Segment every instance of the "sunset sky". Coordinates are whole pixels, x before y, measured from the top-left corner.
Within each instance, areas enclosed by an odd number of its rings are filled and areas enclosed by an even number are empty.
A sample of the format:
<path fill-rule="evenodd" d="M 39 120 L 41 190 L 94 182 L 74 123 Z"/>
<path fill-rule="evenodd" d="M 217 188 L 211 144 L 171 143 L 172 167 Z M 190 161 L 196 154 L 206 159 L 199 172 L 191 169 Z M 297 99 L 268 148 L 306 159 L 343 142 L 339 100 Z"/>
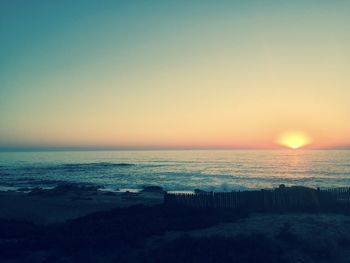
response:
<path fill-rule="evenodd" d="M 37 1 L 1 0 L 0 5 L 0 147 L 88 146 L 146 148 L 277 148 L 276 142 L 281 134 L 291 131 L 303 132 L 311 138 L 310 148 L 347 148 L 350 143 L 350 1 L 297 0 L 293 1 L 125 1 Z"/>

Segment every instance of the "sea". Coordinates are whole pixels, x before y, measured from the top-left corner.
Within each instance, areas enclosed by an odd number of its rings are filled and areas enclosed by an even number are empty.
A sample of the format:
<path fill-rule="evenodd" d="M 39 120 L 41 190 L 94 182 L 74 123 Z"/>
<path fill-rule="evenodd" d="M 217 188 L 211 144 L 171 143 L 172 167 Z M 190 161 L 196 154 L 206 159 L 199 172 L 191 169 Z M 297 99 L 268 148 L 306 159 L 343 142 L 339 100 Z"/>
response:
<path fill-rule="evenodd" d="M 350 186 L 350 150 L 175 150 L 169 151 L 156 150 L 152 151 L 66 151 L 0 152 L 0 190 L 13 190 L 28 189 L 36 187 L 51 188 L 63 183 L 93 184 L 109 191 L 137 191 L 147 186 L 160 186 L 169 191 L 192 191 L 196 189 L 211 191 L 224 191 L 275 188 L 282 184 L 287 186 L 298 185 L 325 188 Z"/>

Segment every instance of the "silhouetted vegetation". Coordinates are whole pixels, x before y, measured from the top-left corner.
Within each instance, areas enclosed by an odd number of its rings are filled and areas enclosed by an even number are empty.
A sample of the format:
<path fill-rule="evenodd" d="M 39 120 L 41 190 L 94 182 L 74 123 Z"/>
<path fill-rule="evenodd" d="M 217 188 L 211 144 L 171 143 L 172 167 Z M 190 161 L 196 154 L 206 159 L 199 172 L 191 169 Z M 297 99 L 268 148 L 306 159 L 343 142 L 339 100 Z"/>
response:
<path fill-rule="evenodd" d="M 285 223 L 281 228 L 277 234 L 276 233 L 276 238 L 291 245 L 297 245 L 300 240 L 300 238 L 295 234 L 291 231 L 291 226 L 289 223 Z"/>
<path fill-rule="evenodd" d="M 145 258 L 145 262 L 165 262 L 170 263 L 181 262 L 185 263 L 204 262 L 243 262 L 241 263 L 249 262 L 253 263 L 258 262 L 280 263 L 285 262 L 282 256 L 282 250 L 276 243 L 262 235 L 239 235 L 235 237 L 224 237 L 220 236 L 195 238 L 187 236 L 183 236 L 146 254 Z"/>
<path fill-rule="evenodd" d="M 143 248 L 145 239 L 151 236 L 162 235 L 167 231 L 176 230 L 182 231 L 208 227 L 222 221 L 228 220 L 233 220 L 241 215 L 231 215 L 216 211 L 199 209 L 178 208 L 174 209 L 161 205 L 150 207 L 140 205 L 127 208 L 120 208 L 109 211 L 99 212 L 63 223 L 46 226 L 35 225 L 30 223 L 5 220 L 0 221 L 0 235 L 1 241 L 0 246 L 0 250 L 2 257 L 9 258 L 19 256 L 18 251 L 20 251 L 22 256 L 38 250 L 57 251 L 53 254 L 65 254 L 76 255 L 82 252 L 116 251 Z"/>
<path fill-rule="evenodd" d="M 34 251 L 42 248 L 42 239 L 45 234 L 45 228 L 28 222 L 21 222 L 17 221 L 0 219 L 0 253 L 1 257 L 6 258 L 16 257 L 30 253 Z"/>
<path fill-rule="evenodd" d="M 203 209 L 197 209 L 182 207 L 171 207 L 160 205 L 149 207 L 142 205 L 138 205 L 126 208 L 120 208 L 109 211 L 99 212 L 62 223 L 45 226 L 37 225 L 31 223 L 8 220 L 0 220 L 0 262 L 140 262 L 271 262 L 286 262 L 289 251 L 296 250 L 314 261 L 331 261 L 336 258 L 339 248 L 348 248 L 350 243 L 346 235 L 337 237 L 333 243 L 321 236 L 316 240 L 307 240 L 293 232 L 293 225 L 286 223 L 271 237 L 253 233 L 244 235 L 230 236 L 199 236 L 182 235 L 181 232 L 210 227 L 222 222 L 231 222 L 248 215 L 242 211 Z M 164 234 L 170 231 L 177 231 L 175 236 L 166 239 Z"/>

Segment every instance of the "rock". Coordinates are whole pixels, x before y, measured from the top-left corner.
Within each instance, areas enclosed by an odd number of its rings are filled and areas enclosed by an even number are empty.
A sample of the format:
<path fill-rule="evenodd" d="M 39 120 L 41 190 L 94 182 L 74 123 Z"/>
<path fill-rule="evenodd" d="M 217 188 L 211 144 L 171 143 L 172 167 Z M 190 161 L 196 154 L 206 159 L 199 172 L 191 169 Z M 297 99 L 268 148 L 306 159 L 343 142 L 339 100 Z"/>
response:
<path fill-rule="evenodd" d="M 27 187 L 23 187 L 25 188 L 18 188 L 17 191 L 22 192 L 26 192 L 31 191 L 31 189 Z"/>
<path fill-rule="evenodd" d="M 29 193 L 29 195 L 40 195 L 45 194 L 46 191 L 43 189 L 39 187 L 36 187 L 32 189 L 31 190 Z"/>
<path fill-rule="evenodd" d="M 109 196 L 115 196 L 116 194 L 112 192 L 106 191 L 102 193 L 102 195 Z"/>
<path fill-rule="evenodd" d="M 147 186 L 143 188 L 141 192 L 145 192 L 158 193 L 163 193 L 164 191 L 162 187 L 158 186 Z"/>
<path fill-rule="evenodd" d="M 205 194 L 209 192 L 199 189 L 195 189 L 194 192 L 196 194 Z"/>
<path fill-rule="evenodd" d="M 53 196 L 65 194 L 69 193 L 70 194 L 76 194 L 89 193 L 87 194 L 97 193 L 99 187 L 94 185 L 82 185 L 71 183 L 63 183 L 65 184 L 60 184 L 55 187 L 55 188 L 51 189 L 33 188 L 29 194 L 32 195 L 38 195 Z"/>
<path fill-rule="evenodd" d="M 52 191 L 59 194 L 60 193 L 75 192 L 73 193 L 82 192 L 96 192 L 99 188 L 98 186 L 92 185 L 86 185 L 72 184 L 68 183 L 66 184 L 61 184 L 50 191 Z"/>
<path fill-rule="evenodd" d="M 57 193 L 75 192 L 82 190 L 81 189 L 81 187 L 77 185 L 73 184 L 61 184 L 57 185 L 54 189 L 51 190 Z"/>

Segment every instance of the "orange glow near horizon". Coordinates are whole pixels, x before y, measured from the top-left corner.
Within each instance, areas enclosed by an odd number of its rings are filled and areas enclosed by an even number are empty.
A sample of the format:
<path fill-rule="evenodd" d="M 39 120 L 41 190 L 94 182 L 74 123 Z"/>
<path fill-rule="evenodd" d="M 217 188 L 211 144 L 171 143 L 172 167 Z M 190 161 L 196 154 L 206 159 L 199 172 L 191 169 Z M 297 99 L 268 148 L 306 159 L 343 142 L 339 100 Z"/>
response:
<path fill-rule="evenodd" d="M 292 149 L 298 149 L 305 146 L 310 144 L 312 141 L 311 137 L 305 133 L 303 132 L 295 131 L 291 131 L 293 132 L 286 132 L 282 134 L 278 137 L 277 142 L 278 144 Z"/>
<path fill-rule="evenodd" d="M 224 1 L 220 4 L 210 1 L 190 1 L 185 5 L 178 1 L 155 1 L 147 5 L 137 1 L 108 1 L 108 9 L 96 1 L 81 8 L 73 8 L 67 1 L 58 1 L 60 6 L 54 9 L 50 1 L 20 6 L 14 1 L 1 1 L 0 84 L 0 148 L 77 148 L 92 147 L 130 149 L 264 149 L 279 150 L 283 147 L 317 149 L 350 149 L 350 66 L 349 1 L 307 1 L 273 1 L 266 7 L 259 1 Z M 300 132 L 283 135 L 279 135 L 294 129 Z M 28 31 L 32 36 L 28 40 Z"/>

